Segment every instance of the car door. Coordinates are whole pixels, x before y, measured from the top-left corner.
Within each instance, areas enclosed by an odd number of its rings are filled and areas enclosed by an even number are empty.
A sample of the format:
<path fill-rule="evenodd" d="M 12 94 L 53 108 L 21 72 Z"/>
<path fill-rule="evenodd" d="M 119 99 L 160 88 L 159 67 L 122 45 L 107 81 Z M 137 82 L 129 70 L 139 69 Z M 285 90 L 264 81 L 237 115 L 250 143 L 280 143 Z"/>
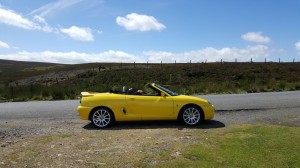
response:
<path fill-rule="evenodd" d="M 157 95 L 159 96 L 150 95 L 152 96 L 146 95 L 126 95 L 127 110 L 131 113 L 137 114 L 141 114 L 141 119 L 144 120 L 157 120 L 172 119 L 172 116 L 174 116 L 173 108 L 174 104 L 173 101 L 172 96 L 163 96 Z"/>

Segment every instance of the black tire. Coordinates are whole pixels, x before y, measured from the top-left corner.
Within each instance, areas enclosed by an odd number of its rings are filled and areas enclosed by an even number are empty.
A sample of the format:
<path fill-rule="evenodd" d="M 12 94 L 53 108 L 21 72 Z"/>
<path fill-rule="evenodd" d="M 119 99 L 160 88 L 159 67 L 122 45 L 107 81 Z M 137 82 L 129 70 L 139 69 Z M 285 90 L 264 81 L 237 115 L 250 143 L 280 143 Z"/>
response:
<path fill-rule="evenodd" d="M 90 119 L 93 125 L 98 128 L 106 128 L 112 125 L 114 122 L 115 121 L 114 116 L 111 110 L 107 108 L 103 107 L 101 107 L 94 110 L 93 111 L 91 115 Z"/>
<path fill-rule="evenodd" d="M 191 126 L 197 125 L 203 121 L 203 114 L 202 109 L 196 106 L 192 105 L 187 105 L 189 106 L 184 107 L 181 111 L 179 115 L 179 119 L 183 124 Z"/>

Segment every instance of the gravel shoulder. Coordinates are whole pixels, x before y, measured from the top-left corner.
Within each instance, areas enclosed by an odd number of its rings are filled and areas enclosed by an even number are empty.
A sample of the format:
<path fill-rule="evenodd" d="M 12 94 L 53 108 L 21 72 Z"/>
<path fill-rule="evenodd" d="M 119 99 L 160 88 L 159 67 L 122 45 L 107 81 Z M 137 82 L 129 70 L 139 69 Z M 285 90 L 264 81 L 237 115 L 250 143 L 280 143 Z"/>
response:
<path fill-rule="evenodd" d="M 207 121 L 196 127 L 187 127 L 175 121 L 160 121 L 138 122 L 121 122 L 117 123 L 112 127 L 105 130 L 134 130 L 155 129 L 204 129 L 202 130 L 211 129 L 215 129 L 229 127 L 236 124 L 267 124 L 291 126 L 300 126 L 300 108 L 285 108 L 283 109 L 275 109 L 253 110 L 222 111 L 216 111 L 214 120 Z M 16 142 L 33 135 L 42 135 L 65 134 L 79 134 L 88 131 L 98 130 L 88 121 L 83 121 L 78 118 L 76 119 L 68 118 L 50 119 L 34 119 L 29 118 L 25 119 L 20 119 L 0 120 L 0 143 L 2 147 L 12 143 Z"/>

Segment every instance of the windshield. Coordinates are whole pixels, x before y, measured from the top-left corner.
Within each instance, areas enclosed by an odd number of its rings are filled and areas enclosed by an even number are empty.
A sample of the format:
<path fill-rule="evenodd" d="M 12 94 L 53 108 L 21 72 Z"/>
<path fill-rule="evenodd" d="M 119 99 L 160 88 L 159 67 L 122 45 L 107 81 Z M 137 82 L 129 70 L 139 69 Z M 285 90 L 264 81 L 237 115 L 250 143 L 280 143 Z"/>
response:
<path fill-rule="evenodd" d="M 154 85 L 156 86 L 169 94 L 173 96 L 178 96 L 178 93 L 172 91 L 161 86 L 157 84 Z"/>

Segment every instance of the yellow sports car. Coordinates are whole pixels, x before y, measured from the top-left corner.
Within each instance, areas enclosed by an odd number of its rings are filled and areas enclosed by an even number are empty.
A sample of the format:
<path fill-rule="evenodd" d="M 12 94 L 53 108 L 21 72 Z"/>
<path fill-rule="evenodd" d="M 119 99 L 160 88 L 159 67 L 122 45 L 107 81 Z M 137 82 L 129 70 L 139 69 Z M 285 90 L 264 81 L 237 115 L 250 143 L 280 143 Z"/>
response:
<path fill-rule="evenodd" d="M 77 109 L 82 120 L 90 120 L 95 127 L 104 128 L 112 125 L 116 121 L 125 121 L 158 120 L 178 120 L 185 124 L 190 126 L 199 124 L 202 120 L 211 120 L 214 116 L 214 106 L 208 101 L 204 99 L 190 96 L 180 95 L 154 83 L 146 84 L 144 90 L 135 90 L 131 88 L 127 90 L 124 85 L 122 91 L 112 90 L 108 93 L 82 92 L 81 96 L 80 104 Z"/>

